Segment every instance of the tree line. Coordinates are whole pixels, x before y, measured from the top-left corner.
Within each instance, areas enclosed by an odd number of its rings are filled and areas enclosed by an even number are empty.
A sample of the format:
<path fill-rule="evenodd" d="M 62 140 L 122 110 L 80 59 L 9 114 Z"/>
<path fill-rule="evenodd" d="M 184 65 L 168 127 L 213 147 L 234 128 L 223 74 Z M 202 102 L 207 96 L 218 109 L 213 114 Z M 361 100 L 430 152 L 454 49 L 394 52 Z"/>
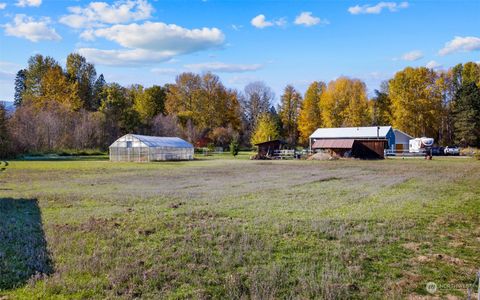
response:
<path fill-rule="evenodd" d="M 67 56 L 65 69 L 52 57 L 36 55 L 29 58 L 27 68 L 18 71 L 15 80 L 15 112 L 9 115 L 0 105 L 0 156 L 37 152 L 58 151 L 64 149 L 105 149 L 118 137 L 127 133 L 166 136 L 181 136 L 197 146 L 213 145 L 226 148 L 232 141 L 247 147 L 266 140 L 282 139 L 291 145 L 307 145 L 309 135 L 318 127 L 333 127 L 391 125 L 413 136 L 432 136 L 441 144 L 456 144 L 464 146 L 480 146 L 480 65 L 472 62 L 457 65 L 449 70 L 439 71 L 422 67 L 416 68 L 408 67 L 396 73 L 393 78 L 382 83 L 381 88 L 369 100 L 365 83 L 358 79 L 341 77 L 326 83 L 319 81 L 311 83 L 304 96 L 290 84 L 286 86 L 276 108 L 274 104 L 275 94 L 264 82 L 251 82 L 241 91 L 225 87 L 217 75 L 210 73 L 201 74 L 183 73 L 177 76 L 174 83 L 149 87 L 136 84 L 127 87 L 105 81 L 103 74 L 97 76 L 96 67 L 79 54 L 73 53 Z"/>

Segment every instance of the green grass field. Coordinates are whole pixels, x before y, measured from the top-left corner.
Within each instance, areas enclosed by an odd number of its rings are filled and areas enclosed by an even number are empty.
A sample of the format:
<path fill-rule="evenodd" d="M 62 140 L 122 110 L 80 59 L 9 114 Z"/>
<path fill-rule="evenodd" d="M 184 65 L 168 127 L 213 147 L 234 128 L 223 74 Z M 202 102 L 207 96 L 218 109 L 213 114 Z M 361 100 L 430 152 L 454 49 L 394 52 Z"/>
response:
<path fill-rule="evenodd" d="M 193 298 L 197 299 L 222 298 L 236 299 L 309 298 L 337 299 L 451 297 L 465 298 L 480 266 L 480 162 L 472 159 L 437 158 L 432 161 L 417 159 L 389 159 L 381 161 L 340 160 L 336 161 L 251 161 L 222 155 L 188 162 L 144 163 L 112 163 L 105 160 L 13 161 L 0 176 L 0 299 L 91 299 L 119 298 L 174 299 Z M 436 282 L 438 289 L 431 295 L 425 288 L 427 282 Z"/>

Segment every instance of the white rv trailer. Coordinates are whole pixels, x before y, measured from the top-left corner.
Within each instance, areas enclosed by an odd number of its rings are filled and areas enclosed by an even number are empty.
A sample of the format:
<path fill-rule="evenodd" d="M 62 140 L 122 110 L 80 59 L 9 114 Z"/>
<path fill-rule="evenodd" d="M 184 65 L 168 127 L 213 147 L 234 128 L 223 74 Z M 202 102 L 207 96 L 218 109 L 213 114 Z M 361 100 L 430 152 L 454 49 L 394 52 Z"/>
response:
<path fill-rule="evenodd" d="M 432 138 L 422 137 L 420 138 L 410 139 L 409 142 L 409 152 L 412 153 L 422 153 L 428 150 L 430 150 L 434 143 L 434 139 Z"/>

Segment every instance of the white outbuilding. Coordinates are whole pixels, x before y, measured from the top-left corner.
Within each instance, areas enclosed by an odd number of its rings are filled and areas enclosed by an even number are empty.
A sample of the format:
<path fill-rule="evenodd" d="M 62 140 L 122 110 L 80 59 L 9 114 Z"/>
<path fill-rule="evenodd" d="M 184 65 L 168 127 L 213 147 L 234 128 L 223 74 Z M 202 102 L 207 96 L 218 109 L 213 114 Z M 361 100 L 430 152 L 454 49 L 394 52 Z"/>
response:
<path fill-rule="evenodd" d="M 159 161 L 182 160 L 192 160 L 194 156 L 194 148 L 191 144 L 180 138 L 176 137 L 161 137 L 132 134 L 127 134 L 116 140 L 109 148 L 109 153 L 110 161 L 125 161 L 138 162 Z"/>
<path fill-rule="evenodd" d="M 409 141 L 414 138 L 413 137 L 406 133 L 400 130 L 396 129 L 394 129 L 395 141 L 395 150 L 400 151 L 407 151 L 409 148 Z"/>

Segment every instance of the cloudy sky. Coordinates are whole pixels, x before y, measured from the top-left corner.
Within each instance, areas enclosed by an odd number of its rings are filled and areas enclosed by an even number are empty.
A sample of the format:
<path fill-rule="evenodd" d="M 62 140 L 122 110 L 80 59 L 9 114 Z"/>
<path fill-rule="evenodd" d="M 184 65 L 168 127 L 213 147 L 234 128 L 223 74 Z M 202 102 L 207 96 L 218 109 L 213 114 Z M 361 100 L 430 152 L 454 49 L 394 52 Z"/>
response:
<path fill-rule="evenodd" d="M 188 0 L 129 0 L 97 2 L 70 0 L 0 0 L 0 100 L 11 100 L 13 96 L 13 82 L 16 71 L 25 67 L 29 57 L 37 53 L 52 56 L 64 65 L 67 54 L 77 51 L 96 64 L 98 73 L 104 73 L 106 81 L 124 84 L 140 83 L 146 86 L 173 82 L 176 74 L 185 71 L 202 72 L 211 71 L 219 75 L 227 86 L 241 89 L 250 81 L 263 80 L 274 89 L 278 97 L 286 84 L 292 84 L 303 92 L 311 81 L 318 80 L 328 81 L 343 75 L 362 79 L 366 82 L 370 93 L 385 79 L 407 66 L 427 66 L 431 68 L 447 68 L 457 63 L 471 61 L 480 61 L 480 1 L 414 1 L 402 2 L 297 0 L 293 1 Z"/>

